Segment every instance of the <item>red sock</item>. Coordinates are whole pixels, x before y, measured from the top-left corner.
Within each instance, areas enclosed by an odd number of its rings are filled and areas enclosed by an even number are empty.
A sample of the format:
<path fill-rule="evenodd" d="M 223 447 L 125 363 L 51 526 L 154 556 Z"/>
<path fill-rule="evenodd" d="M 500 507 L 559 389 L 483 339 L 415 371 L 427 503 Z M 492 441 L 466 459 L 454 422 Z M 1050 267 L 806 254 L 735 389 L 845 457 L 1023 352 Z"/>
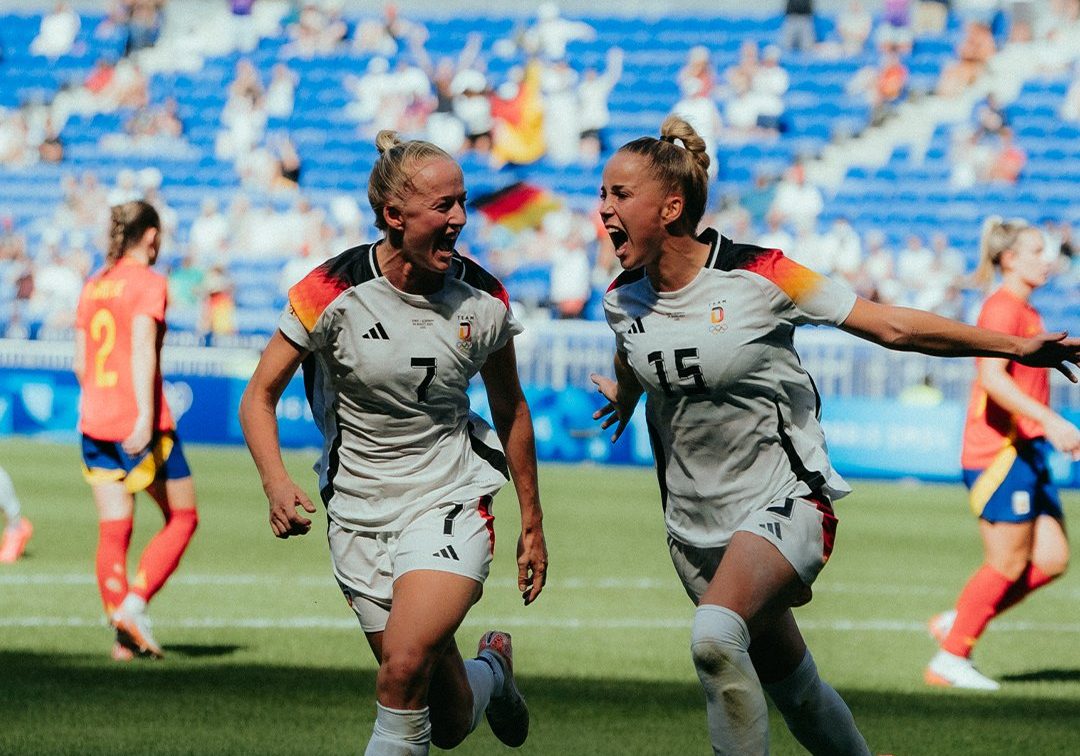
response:
<path fill-rule="evenodd" d="M 999 605 L 1014 582 L 987 565 L 983 565 L 969 580 L 961 593 L 956 606 L 957 615 L 951 630 L 942 645 L 942 649 L 957 656 L 969 657 L 973 647 L 991 619 L 996 613 L 995 607 Z"/>
<path fill-rule="evenodd" d="M 128 592 L 127 569 L 127 553 L 131 538 L 133 523 L 131 518 L 103 521 L 99 522 L 99 536 L 96 563 L 97 582 L 106 613 L 110 617 L 120 605 Z"/>
<path fill-rule="evenodd" d="M 999 614 L 1018 603 L 1035 590 L 1047 584 L 1057 577 L 1046 574 L 1033 564 L 1029 563 L 1020 578 L 1012 585 L 996 608 L 995 614 Z"/>
<path fill-rule="evenodd" d="M 197 526 L 198 518 L 196 510 L 192 509 L 173 510 L 166 524 L 148 543 L 142 554 L 136 576 L 131 585 L 132 592 L 147 601 L 159 590 L 177 567 L 181 557 L 188 545 Z"/>

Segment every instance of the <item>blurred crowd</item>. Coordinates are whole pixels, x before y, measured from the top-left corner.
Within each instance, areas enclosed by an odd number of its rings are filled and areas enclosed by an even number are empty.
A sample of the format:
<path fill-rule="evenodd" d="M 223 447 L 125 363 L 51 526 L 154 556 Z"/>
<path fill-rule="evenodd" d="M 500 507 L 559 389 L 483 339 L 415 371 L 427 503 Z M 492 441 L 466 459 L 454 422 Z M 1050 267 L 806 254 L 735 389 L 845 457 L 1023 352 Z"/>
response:
<path fill-rule="evenodd" d="M 625 51 L 613 46 L 595 68 L 574 59 L 574 41 L 595 41 L 598 31 L 547 3 L 500 40 L 469 34 L 457 56 L 432 56 L 428 29 L 389 6 L 354 25 L 344 19 L 339 3 L 230 0 L 220 35 L 164 31 L 163 0 L 117 0 L 92 35 L 118 41 L 122 56 L 100 59 L 81 81 L 64 86 L 50 99 L 0 113 L 0 164 L 65 163 L 64 125 L 72 118 L 107 114 L 118 124 L 96 147 L 111 154 L 199 153 L 189 144 L 181 108 L 173 97 L 151 97 L 150 78 L 155 71 L 199 68 L 203 57 L 235 50 L 250 52 L 268 35 L 285 40 L 276 64 L 266 70 L 241 56 L 223 86 L 225 96 L 213 142 L 214 159 L 233 165 L 241 187 L 213 192 L 184 228 L 161 190 L 162 176 L 157 170 L 66 173 L 62 200 L 33 236 L 41 247 L 27 248 L 27 231 L 0 217 L 0 280 L 9 294 L 6 335 L 48 337 L 70 330 L 79 284 L 102 257 L 107 206 L 137 197 L 153 202 L 163 217 L 173 317 L 194 333 L 221 337 L 237 332 L 238 289 L 251 284 L 233 279 L 243 262 L 275 261 L 280 272 L 265 305 L 279 307 L 287 287 L 328 256 L 372 238 L 371 220 L 353 195 L 343 193 L 313 201 L 304 190 L 304 159 L 287 128 L 302 77 L 288 62 L 339 54 L 362 54 L 367 66 L 341 80 L 348 97 L 340 116 L 356 124 L 356 140 L 369 146 L 376 130 L 387 128 L 435 142 L 455 154 L 491 165 L 595 165 L 611 147 L 609 97 L 624 78 Z M 914 89 L 905 62 L 920 37 L 941 34 L 950 10 L 966 20 L 957 50 L 928 91 L 951 97 L 976 82 L 996 55 L 998 2 L 888 0 L 877 18 L 858 0 L 846 4 L 827 38 L 817 39 L 812 1 L 790 0 L 778 45 L 748 39 L 733 64 L 719 70 L 706 47 L 691 47 L 674 83 L 680 96 L 672 109 L 701 132 L 714 159 L 720 142 L 772 140 L 789 128 L 784 105 L 791 78 L 783 59 L 790 54 L 869 61 L 850 82 L 847 93 L 865 97 L 876 123 L 888 119 Z M 707 221 L 734 239 L 776 248 L 816 270 L 841 279 L 865 297 L 964 318 L 967 265 L 975 250 L 956 251 L 944 234 L 907 236 L 895 249 L 881 231 L 857 232 L 846 218 L 821 224 L 826 199 L 797 160 L 783 170 L 759 169 L 751 186 L 724 197 Z M 535 315 L 559 318 L 600 317 L 599 296 L 619 269 L 594 211 L 566 198 L 536 226 L 515 232 L 474 212 L 460 251 L 481 258 L 498 276 L 521 283 L 521 307 Z M 1006 107 L 991 94 L 977 104 L 970 123 L 955 129 L 950 153 L 953 188 L 1019 180 L 1027 159 L 1011 128 Z M 1063 29 L 1080 30 L 1080 0 L 1053 0 L 1043 3 L 1014 3 L 1005 40 L 1048 40 Z M 67 4 L 59 3 L 43 19 L 31 52 L 53 59 L 72 53 L 82 22 Z M 1041 222 L 1064 270 L 1075 258 L 1071 228 L 1049 217 Z M 1080 122 L 1080 69 L 1073 64 L 1071 85 L 1060 110 L 1062 120 Z"/>

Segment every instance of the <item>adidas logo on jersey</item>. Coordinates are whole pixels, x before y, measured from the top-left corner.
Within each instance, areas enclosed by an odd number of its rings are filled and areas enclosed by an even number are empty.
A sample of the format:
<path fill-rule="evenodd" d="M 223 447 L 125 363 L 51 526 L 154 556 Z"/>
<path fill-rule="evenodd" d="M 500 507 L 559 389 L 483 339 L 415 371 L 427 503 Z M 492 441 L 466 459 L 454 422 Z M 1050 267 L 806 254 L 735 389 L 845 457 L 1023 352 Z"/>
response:
<path fill-rule="evenodd" d="M 432 556 L 437 557 L 451 559 L 455 561 L 460 561 L 458 556 L 452 545 L 449 545 L 439 551 L 433 552 Z"/>
<path fill-rule="evenodd" d="M 767 522 L 765 523 L 759 523 L 759 527 L 768 531 L 778 540 L 782 540 L 781 527 L 779 523 L 773 522 Z"/>
<path fill-rule="evenodd" d="M 633 323 L 627 332 L 630 334 L 636 334 L 645 333 L 645 329 L 640 317 L 634 319 Z"/>
<path fill-rule="evenodd" d="M 377 322 L 367 333 L 363 334 L 361 338 L 365 339 L 384 340 L 389 340 L 389 337 L 381 322 Z"/>

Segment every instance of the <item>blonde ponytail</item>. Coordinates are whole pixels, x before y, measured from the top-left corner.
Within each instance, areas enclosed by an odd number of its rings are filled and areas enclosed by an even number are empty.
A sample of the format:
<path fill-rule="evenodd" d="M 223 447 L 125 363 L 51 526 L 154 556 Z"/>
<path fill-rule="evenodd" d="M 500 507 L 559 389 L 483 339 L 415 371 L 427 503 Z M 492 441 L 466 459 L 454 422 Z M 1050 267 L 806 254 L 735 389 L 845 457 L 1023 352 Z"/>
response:
<path fill-rule="evenodd" d="M 690 234 L 696 234 L 698 225 L 704 213 L 708 196 L 708 170 L 710 159 L 706 151 L 705 141 L 687 121 L 676 115 L 669 115 L 662 124 L 659 139 L 652 137 L 641 137 L 622 146 L 618 151 L 639 155 L 648 160 L 653 177 L 669 189 L 681 192 L 684 202 L 684 211 L 679 223 L 684 231 Z"/>
<path fill-rule="evenodd" d="M 1000 216 L 989 216 L 984 221 L 981 236 L 979 262 L 972 276 L 974 283 L 983 288 L 989 288 L 993 281 L 995 269 L 1000 267 L 1002 253 L 1014 247 L 1020 234 L 1031 226 L 1022 219 L 1005 220 Z"/>
<path fill-rule="evenodd" d="M 393 199 L 401 199 L 411 187 L 410 176 L 414 167 L 419 163 L 434 159 L 443 159 L 453 162 L 453 158 L 443 149 L 429 142 L 420 140 L 402 141 L 396 131 L 385 129 L 378 132 L 375 142 L 379 155 L 369 177 L 368 192 L 369 203 L 375 215 L 375 226 L 384 232 L 387 227 L 383 214 L 385 206 Z"/>

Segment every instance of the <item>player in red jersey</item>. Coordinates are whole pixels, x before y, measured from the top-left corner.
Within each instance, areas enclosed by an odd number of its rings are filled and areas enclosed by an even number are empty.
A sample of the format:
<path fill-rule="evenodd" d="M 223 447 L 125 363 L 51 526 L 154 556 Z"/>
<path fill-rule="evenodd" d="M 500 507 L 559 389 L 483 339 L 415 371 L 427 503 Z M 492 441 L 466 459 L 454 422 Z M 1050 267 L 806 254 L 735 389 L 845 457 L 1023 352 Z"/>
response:
<path fill-rule="evenodd" d="M 164 337 L 167 288 L 165 277 L 151 270 L 161 247 L 161 223 L 157 211 L 147 202 L 133 201 L 112 208 L 109 247 L 104 268 L 86 281 L 77 307 L 74 370 L 81 385 L 80 420 L 84 469 L 99 514 L 99 538 L 96 565 L 98 585 L 107 615 L 118 636 L 112 655 L 120 661 L 138 654 L 160 658 L 162 650 L 152 636 L 145 606 L 176 568 L 198 524 L 194 484 L 164 395 L 159 355 Z M 146 490 L 164 514 L 165 524 L 143 550 L 134 579 L 129 584 L 126 565 L 133 524 L 134 494 Z"/>
<path fill-rule="evenodd" d="M 988 690 L 999 689 L 998 683 L 977 671 L 970 662 L 971 650 L 991 619 L 1065 572 L 1069 553 L 1060 498 L 1049 473 L 1048 457 L 1053 448 L 1080 460 L 1080 429 L 1049 408 L 1049 370 L 1002 359 L 980 358 L 967 412 L 961 462 L 973 512 L 978 518 L 986 559 L 962 590 L 954 610 L 933 617 L 929 627 L 942 646 L 925 671 L 925 679 L 929 684 Z M 1046 282 L 1052 265 L 1043 254 L 1043 234 L 1021 221 L 1004 222 L 997 217 L 986 220 L 978 275 L 988 284 L 995 268 L 1001 272 L 1002 284 L 983 304 L 978 326 L 1025 338 L 1043 331 L 1042 319 L 1029 302 L 1032 292 Z"/>

